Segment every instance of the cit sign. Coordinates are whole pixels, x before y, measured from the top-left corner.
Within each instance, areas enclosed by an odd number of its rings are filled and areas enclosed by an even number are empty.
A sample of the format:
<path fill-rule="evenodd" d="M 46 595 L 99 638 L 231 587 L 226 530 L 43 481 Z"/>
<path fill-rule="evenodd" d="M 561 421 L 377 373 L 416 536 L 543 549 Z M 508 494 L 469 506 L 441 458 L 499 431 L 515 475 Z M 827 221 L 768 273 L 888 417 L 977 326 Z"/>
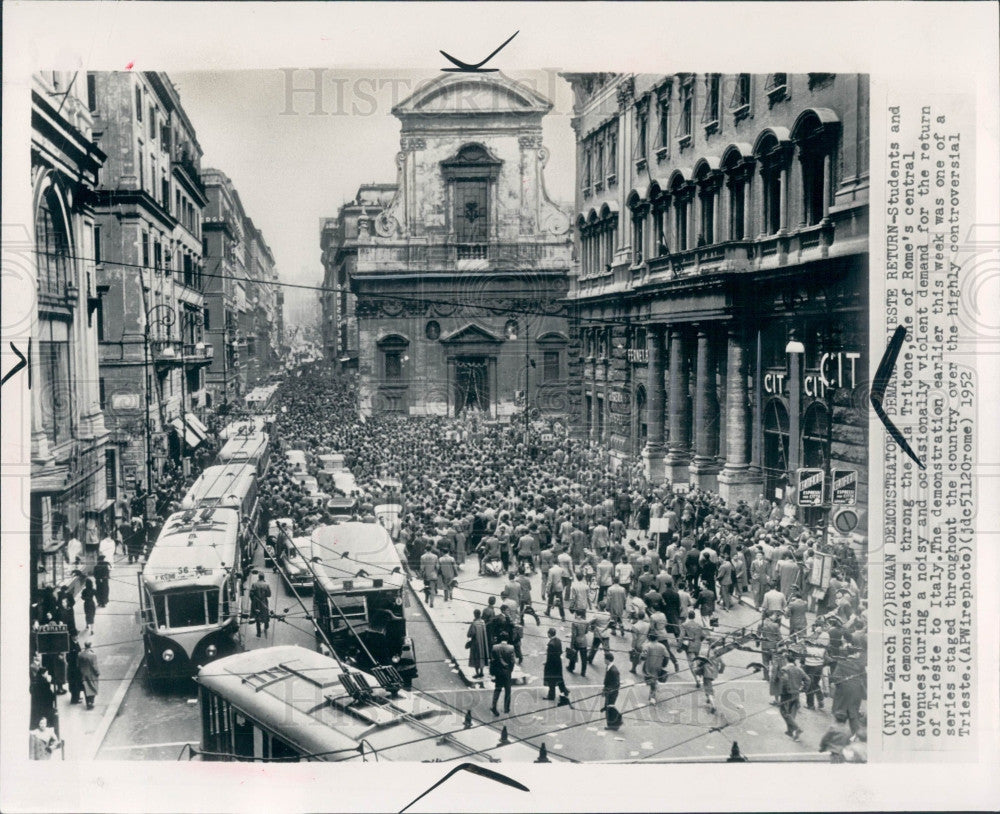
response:
<path fill-rule="evenodd" d="M 797 472 L 798 487 L 797 492 L 797 501 L 799 506 L 822 506 L 823 502 L 824 484 L 825 478 L 823 469 L 805 468 L 799 468 Z"/>
<path fill-rule="evenodd" d="M 831 504 L 836 505 L 852 505 L 856 503 L 858 479 L 858 472 L 854 470 L 839 470 L 835 469 L 832 473 L 832 495 Z"/>

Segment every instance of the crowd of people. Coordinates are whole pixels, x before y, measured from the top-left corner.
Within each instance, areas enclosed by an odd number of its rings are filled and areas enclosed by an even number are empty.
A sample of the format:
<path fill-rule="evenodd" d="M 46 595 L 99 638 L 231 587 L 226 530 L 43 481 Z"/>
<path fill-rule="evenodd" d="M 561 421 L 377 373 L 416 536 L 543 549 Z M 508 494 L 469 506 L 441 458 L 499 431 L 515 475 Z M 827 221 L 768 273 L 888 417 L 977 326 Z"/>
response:
<path fill-rule="evenodd" d="M 626 637 L 628 670 L 645 681 L 652 704 L 669 672 L 689 671 L 715 713 L 714 682 L 725 669 L 725 655 L 735 647 L 759 651 L 761 673 L 793 739 L 802 732 L 795 718 L 802 693 L 809 708 L 823 709 L 832 694 L 833 726 L 821 745 L 839 761 L 863 740 L 867 619 L 863 575 L 850 544 L 826 543 L 798 520 L 794 506 L 760 501 L 727 506 L 716 493 L 647 482 L 638 461 L 613 468 L 600 450 L 572 437 L 545 441 L 539 432 L 479 415 L 407 417 L 388 414 L 358 417 L 357 378 L 316 365 L 288 378 L 274 408 L 271 463 L 259 482 L 261 538 L 274 518 L 291 518 L 294 538 L 333 521 L 329 508 L 295 478 L 283 453 L 286 449 L 342 453 L 358 487 L 349 497 L 356 517 L 374 521 L 374 507 L 391 501 L 405 506 L 396 535 L 397 549 L 431 605 L 440 592 L 447 603 L 464 568 L 501 576 L 503 588 L 469 608 L 468 662 L 477 680 L 488 670 L 494 683 L 493 713 L 509 710 L 511 677 L 523 658 L 524 619 L 531 618 L 541 627 L 540 613 L 571 622 L 567 642 L 548 626 L 542 677 L 550 700 L 571 704 L 563 669 L 585 676 L 600 652 L 604 668 L 604 708 L 609 729 L 623 726 L 616 705 L 621 679 L 611 636 Z M 148 530 L 131 519 L 101 541 L 102 560 L 81 591 L 87 632 L 93 631 L 95 609 L 107 602 L 107 575 L 117 549 L 137 560 L 198 474 L 176 472 L 159 483 L 157 516 Z M 33 610 L 35 625 L 62 621 L 72 628 L 73 651 L 63 657 L 40 657 L 32 669 L 32 728 L 48 716 L 47 692 L 78 692 L 80 639 L 72 591 L 43 590 Z M 760 611 L 760 624 L 749 631 L 726 623 L 728 612 L 743 600 Z M 831 560 L 833 575 L 821 596 L 811 579 L 818 556 Z M 536 609 L 530 575 L 538 573 L 542 584 Z"/>
<path fill-rule="evenodd" d="M 793 739 L 802 732 L 795 719 L 802 693 L 809 708 L 823 709 L 830 694 L 835 718 L 845 717 L 853 743 L 864 736 L 863 702 L 867 619 L 862 572 L 850 544 L 840 541 L 824 545 L 820 535 L 799 523 L 794 506 L 761 501 L 727 506 L 716 493 L 647 482 L 638 463 L 613 469 L 599 450 L 573 438 L 544 443 L 536 431 L 526 437 L 520 423 L 496 422 L 480 415 L 407 417 L 384 414 L 358 418 L 356 378 L 316 370 L 303 373 L 285 384 L 275 427 L 276 448 L 341 452 L 358 485 L 355 509 L 358 518 L 374 519 L 374 506 L 401 498 L 405 506 L 396 544 L 413 575 L 420 579 L 427 602 L 450 601 L 459 571 L 468 568 L 506 578 L 501 590 L 469 609 L 468 658 L 475 679 L 484 679 L 488 669 L 495 686 L 493 712 L 498 715 L 501 696 L 508 710 L 513 667 L 521 662 L 525 617 L 540 623 L 539 612 L 572 622 L 568 642 L 549 629 L 543 675 L 551 700 L 571 704 L 562 669 L 585 672 L 603 650 L 608 726 L 622 725 L 616 708 L 619 668 L 609 641 L 614 633 L 628 637 L 630 672 L 643 675 L 653 704 L 669 669 L 691 672 L 714 712 L 713 682 L 725 668 L 724 655 L 735 646 L 759 650 L 761 673 Z M 271 517 L 291 517 L 299 535 L 333 519 L 292 476 L 278 453 L 262 484 L 263 524 Z M 725 623 L 727 612 L 743 599 L 761 612 L 760 626 L 738 633 Z M 831 558 L 833 576 L 821 597 L 811 581 L 815 558 Z M 536 610 L 529 574 L 541 574 L 542 596 Z"/>

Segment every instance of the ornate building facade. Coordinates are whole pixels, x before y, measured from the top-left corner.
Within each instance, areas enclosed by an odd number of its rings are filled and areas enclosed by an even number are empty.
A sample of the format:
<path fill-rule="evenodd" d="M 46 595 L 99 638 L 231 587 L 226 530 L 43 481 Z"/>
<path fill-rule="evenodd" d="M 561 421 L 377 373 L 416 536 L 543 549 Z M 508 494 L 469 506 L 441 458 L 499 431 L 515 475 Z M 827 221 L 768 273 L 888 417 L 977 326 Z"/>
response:
<path fill-rule="evenodd" d="M 124 488 L 133 495 L 149 491 L 149 481 L 158 479 L 168 459 L 180 463 L 205 439 L 205 368 L 211 361 L 211 349 L 203 339 L 203 269 L 201 222 L 206 199 L 200 175 L 201 147 L 170 78 L 159 72 L 103 72 L 87 74 L 87 95 L 94 119 L 94 140 L 108 155 L 96 193 L 95 259 L 101 292 L 96 322 L 100 342 L 101 396 L 117 451 Z"/>
<path fill-rule="evenodd" d="M 25 235 L 25 253 L 36 276 L 36 303 L 31 318 L 30 381 L 31 414 L 30 555 L 32 593 L 44 585 L 64 582 L 76 566 L 65 556 L 67 540 L 75 536 L 94 550 L 101 534 L 113 525 L 117 470 L 101 407 L 96 312 L 99 295 L 94 256 L 95 223 L 94 192 L 106 155 L 91 140 L 92 117 L 86 100 L 86 84 L 71 73 L 47 71 L 33 75 L 31 90 L 31 179 L 33 195 L 34 240 Z"/>
<path fill-rule="evenodd" d="M 343 369 L 358 369 L 358 327 L 356 315 L 356 297 L 350 290 L 350 281 L 356 268 L 359 230 L 359 220 L 369 224 L 370 213 L 381 211 L 391 203 L 398 189 L 395 184 L 367 184 L 360 186 L 354 200 L 342 205 L 336 218 L 328 218 L 321 221 L 320 238 L 324 276 L 320 296 L 322 332 L 325 358 Z"/>
<path fill-rule="evenodd" d="M 580 324 L 583 349 L 583 395 L 577 429 L 621 460 L 641 454 L 649 478 L 718 490 L 728 501 L 789 498 L 799 466 L 857 471 L 861 531 L 867 492 L 868 260 L 868 79 L 864 75 L 777 74 L 565 75 L 574 89 L 578 168 L 576 234 L 579 260 L 570 297 Z"/>
<path fill-rule="evenodd" d="M 551 102 L 501 74 L 445 74 L 392 109 L 402 125 L 395 192 L 387 206 L 371 209 L 357 219 L 357 255 L 349 283 L 355 298 L 362 410 L 423 414 L 457 414 L 471 408 L 491 416 L 508 416 L 526 408 L 538 418 L 564 416 L 575 409 L 569 383 L 577 352 L 563 299 L 568 290 L 571 258 L 570 218 L 546 195 L 543 173 L 548 154 L 542 143 L 542 119 L 551 108 Z"/>

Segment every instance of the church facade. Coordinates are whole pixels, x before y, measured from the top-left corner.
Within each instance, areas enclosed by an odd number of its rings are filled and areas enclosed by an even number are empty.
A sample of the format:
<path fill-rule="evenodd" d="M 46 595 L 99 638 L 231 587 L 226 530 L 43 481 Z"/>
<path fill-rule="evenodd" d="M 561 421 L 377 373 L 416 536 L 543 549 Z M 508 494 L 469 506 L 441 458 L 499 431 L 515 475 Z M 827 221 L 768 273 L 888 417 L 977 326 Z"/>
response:
<path fill-rule="evenodd" d="M 570 387 L 578 355 L 566 311 L 572 244 L 569 213 L 547 197 L 543 174 L 548 154 L 542 143 L 542 121 L 552 104 L 530 89 L 501 74 L 447 74 L 425 86 L 392 109 L 402 125 L 396 191 L 388 205 L 361 213 L 358 220 L 356 261 L 349 284 L 355 300 L 362 413 L 390 412 L 414 415 L 457 415 L 469 410 L 497 419 L 527 414 L 540 421 L 564 419 L 579 408 Z"/>

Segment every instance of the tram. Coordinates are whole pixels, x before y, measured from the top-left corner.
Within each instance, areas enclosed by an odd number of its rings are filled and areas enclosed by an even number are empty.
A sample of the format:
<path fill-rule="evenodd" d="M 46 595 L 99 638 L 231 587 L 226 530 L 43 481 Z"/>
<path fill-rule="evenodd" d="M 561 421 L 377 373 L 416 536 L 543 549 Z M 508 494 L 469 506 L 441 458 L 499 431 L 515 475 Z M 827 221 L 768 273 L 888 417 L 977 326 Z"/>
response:
<path fill-rule="evenodd" d="M 230 508 L 238 510 L 240 522 L 239 536 L 244 561 L 248 567 L 251 562 L 254 545 L 254 532 L 257 524 L 259 509 L 257 472 L 252 464 L 232 464 L 205 468 L 191 487 L 181 502 L 181 509 L 214 508 Z"/>
<path fill-rule="evenodd" d="M 365 669 L 378 664 L 395 666 L 408 686 L 417 675 L 415 647 L 411 637 L 407 635 L 403 607 L 407 581 L 401 560 L 386 529 L 381 524 L 350 521 L 316 528 L 310 536 L 310 559 L 315 576 L 314 611 L 316 623 L 340 654 Z"/>
<path fill-rule="evenodd" d="M 270 451 L 270 437 L 263 432 L 243 435 L 235 435 L 228 440 L 220 450 L 217 457 L 219 465 L 234 464 L 253 464 L 257 470 L 258 474 L 264 474 L 268 464 Z"/>
<path fill-rule="evenodd" d="M 216 658 L 232 654 L 240 648 L 239 630 L 241 582 L 240 518 L 237 510 L 230 508 L 206 508 L 176 512 L 168 518 L 138 578 L 140 615 L 148 674 L 152 679 L 193 676 L 198 667 Z"/>
<path fill-rule="evenodd" d="M 481 725 L 465 728 L 464 713 L 447 706 L 426 693 L 401 689 L 389 670 L 379 669 L 369 672 L 344 668 L 330 657 L 294 645 L 256 649 L 204 665 L 197 675 L 202 731 L 201 743 L 202 759 L 230 761 L 405 761 L 436 762 L 463 759 L 481 763 L 502 762 L 533 762 L 538 756 L 537 749 L 521 741 L 500 744 L 496 729 Z"/>

